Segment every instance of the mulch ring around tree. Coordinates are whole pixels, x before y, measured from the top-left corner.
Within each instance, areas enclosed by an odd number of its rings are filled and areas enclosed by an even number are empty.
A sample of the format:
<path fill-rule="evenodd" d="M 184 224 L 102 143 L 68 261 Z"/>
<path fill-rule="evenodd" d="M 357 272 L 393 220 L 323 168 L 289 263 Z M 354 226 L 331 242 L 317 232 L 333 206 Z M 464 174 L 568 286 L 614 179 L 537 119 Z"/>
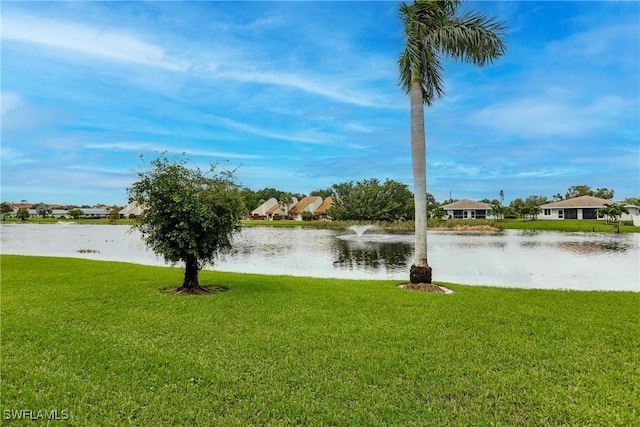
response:
<path fill-rule="evenodd" d="M 405 289 L 433 293 L 452 294 L 453 290 L 443 287 L 433 283 L 418 283 L 416 284 L 412 283 L 403 284 L 399 285 L 400 288 Z"/>
<path fill-rule="evenodd" d="M 175 295 L 212 295 L 224 292 L 228 290 L 228 287 L 220 285 L 214 284 L 209 285 L 200 285 L 199 287 L 193 288 L 176 287 L 162 288 L 158 289 L 158 292 L 163 293 L 169 293 Z"/>

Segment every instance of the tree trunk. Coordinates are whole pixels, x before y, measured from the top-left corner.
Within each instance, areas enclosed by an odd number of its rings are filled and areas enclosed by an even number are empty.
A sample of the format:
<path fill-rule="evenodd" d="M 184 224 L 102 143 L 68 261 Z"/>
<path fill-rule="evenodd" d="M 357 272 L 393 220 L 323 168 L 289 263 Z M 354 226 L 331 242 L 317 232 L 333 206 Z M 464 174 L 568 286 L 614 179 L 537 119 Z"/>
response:
<path fill-rule="evenodd" d="M 411 116 L 411 147 L 414 188 L 415 212 L 415 259 L 410 271 L 410 283 L 431 283 L 431 269 L 427 262 L 427 232 L 426 191 L 426 148 L 424 124 L 424 103 L 420 81 L 412 83 L 410 90 Z"/>
<path fill-rule="evenodd" d="M 185 263 L 185 270 L 184 279 L 182 287 L 183 289 L 188 290 L 196 289 L 200 288 L 198 277 L 199 269 L 197 257 L 189 256 Z"/>

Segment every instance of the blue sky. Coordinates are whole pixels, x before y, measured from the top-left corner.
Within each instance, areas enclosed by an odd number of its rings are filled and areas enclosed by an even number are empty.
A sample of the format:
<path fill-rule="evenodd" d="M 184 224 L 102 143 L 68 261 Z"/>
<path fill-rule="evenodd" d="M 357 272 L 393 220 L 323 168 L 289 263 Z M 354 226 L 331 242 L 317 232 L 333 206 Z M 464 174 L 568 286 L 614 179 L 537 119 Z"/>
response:
<path fill-rule="evenodd" d="M 402 27 L 397 14 L 398 2 L 22 2 L 3 1 L 1 14 L 2 170 L 2 200 L 73 204 L 126 204 L 126 190 L 142 165 L 140 154 L 151 159 L 156 151 L 188 154 L 193 163 L 205 167 L 213 161 L 235 169 L 240 183 L 254 190 L 269 187 L 306 194 L 334 183 L 372 178 L 392 179 L 412 186 L 409 140 L 409 100 L 397 85 L 397 59 L 403 48 Z M 445 61 L 446 96 L 425 112 L 427 138 L 428 190 L 439 201 L 449 198 L 492 199 L 503 189 L 506 203 L 520 196 L 564 194 L 571 185 L 613 188 L 617 199 L 640 196 L 639 101 L 639 3 L 630 1 L 578 2 L 480 1 L 462 5 L 497 16 L 508 23 L 507 54 L 487 68 Z"/>

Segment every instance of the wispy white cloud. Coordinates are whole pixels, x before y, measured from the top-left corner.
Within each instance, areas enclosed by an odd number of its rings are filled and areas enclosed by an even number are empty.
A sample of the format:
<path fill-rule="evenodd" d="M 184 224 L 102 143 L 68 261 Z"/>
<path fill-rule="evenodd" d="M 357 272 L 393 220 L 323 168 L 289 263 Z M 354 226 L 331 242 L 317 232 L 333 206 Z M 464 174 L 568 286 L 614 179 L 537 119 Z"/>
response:
<path fill-rule="evenodd" d="M 574 175 L 576 171 L 575 169 L 559 168 L 555 168 L 553 169 L 542 169 L 521 171 L 513 173 L 512 176 L 515 178 L 555 178 Z"/>
<path fill-rule="evenodd" d="M 16 109 L 24 103 L 22 97 L 19 93 L 11 92 L 4 92 L 4 91 L 0 93 L 0 97 L 1 115 L 3 119 L 7 114 Z"/>
<path fill-rule="evenodd" d="M 597 129 L 605 129 L 613 124 L 625 110 L 632 106 L 630 100 L 615 96 L 605 96 L 591 100 L 568 99 L 562 96 L 546 96 L 549 94 L 532 97 L 522 98 L 500 102 L 481 109 L 470 116 L 470 122 L 477 125 L 491 128 L 499 133 L 529 137 L 541 136 L 568 135 L 579 136 Z"/>
<path fill-rule="evenodd" d="M 2 145 L 0 148 L 0 155 L 2 162 L 3 166 L 14 165 L 20 165 L 32 163 L 36 163 L 39 161 L 37 159 L 22 152 L 13 148 Z"/>
<path fill-rule="evenodd" d="M 334 3 L 248 2 L 241 9 L 229 2 L 6 2 L 2 16 L 2 189 L 13 188 L 10 198 L 18 199 L 63 187 L 59 202 L 89 202 L 103 193 L 113 203 L 125 199 L 124 190 L 139 162 L 138 154 L 185 153 L 197 164 L 205 165 L 212 159 L 230 159 L 225 164 L 241 163 L 237 177 L 252 189 L 267 187 L 303 192 L 342 181 L 387 177 L 411 184 L 409 121 L 409 100 L 396 85 L 397 57 L 403 44 L 395 2 Z M 615 186 L 617 195 L 637 195 L 638 147 L 638 80 L 637 5 L 630 2 L 535 2 L 477 2 L 469 7 L 506 16 L 511 26 L 507 55 L 492 66 L 480 69 L 464 64 L 445 63 L 446 97 L 425 112 L 427 124 L 429 190 L 440 199 L 453 190 L 455 197 L 493 197 L 502 187 L 510 197 L 527 197 L 526 192 L 562 191 L 571 185 Z M 90 186 L 117 184 L 102 190 Z M 604 178 L 613 180 L 614 184 L 599 183 Z"/>
<path fill-rule="evenodd" d="M 22 42 L 71 51 L 76 53 L 106 58 L 110 60 L 141 64 L 173 70 L 182 71 L 188 68 L 188 64 L 170 58 L 162 47 L 155 44 L 146 42 L 135 36 L 123 30 L 99 28 L 80 23 L 49 19 L 34 15 L 10 12 L 2 15 L 2 39 Z"/>
<path fill-rule="evenodd" d="M 184 72 L 193 72 L 215 79 L 228 79 L 241 82 L 249 82 L 288 87 L 324 97 L 339 102 L 366 107 L 386 108 L 393 104 L 384 95 L 369 91 L 350 89 L 349 79 L 327 79 L 313 72 L 301 74 L 274 70 L 274 64 L 262 63 L 245 64 L 241 53 L 228 46 L 224 48 L 224 53 L 201 51 L 197 52 L 198 56 L 218 59 L 203 62 L 196 57 L 189 58 L 188 53 L 182 54 L 179 58 L 168 53 L 169 49 L 147 41 L 125 29 L 102 28 L 85 24 L 51 19 L 38 16 L 12 12 L 2 17 L 2 38 L 6 40 L 17 41 L 65 50 L 78 54 L 100 57 L 108 60 L 143 65 Z"/>
<path fill-rule="evenodd" d="M 288 87 L 324 97 L 335 101 L 364 107 L 387 108 L 396 106 L 389 97 L 372 91 L 368 91 L 358 86 L 348 84 L 354 81 L 346 75 L 341 78 L 328 80 L 312 72 L 300 74 L 282 71 L 273 71 L 268 64 L 260 67 L 236 65 L 213 68 L 211 72 L 211 77 L 229 79 L 244 82 L 258 83 Z M 361 90 L 351 89 L 355 86 Z"/>
<path fill-rule="evenodd" d="M 195 149 L 191 147 L 184 148 L 153 143 L 139 142 L 131 142 L 121 141 L 119 142 L 95 143 L 89 143 L 85 145 L 86 148 L 104 150 L 115 150 L 141 152 L 163 152 L 180 154 L 185 153 L 189 155 L 211 157 L 215 158 L 236 159 L 258 159 L 264 157 L 260 155 L 220 151 Z"/>
<path fill-rule="evenodd" d="M 345 74 L 340 78 L 329 78 L 313 70 L 306 70 L 300 73 L 283 71 L 282 64 L 270 61 L 266 62 L 253 58 L 251 63 L 246 62 L 246 53 L 234 50 L 233 46 L 223 46 L 215 45 L 215 51 L 206 46 L 201 46 L 197 49 L 182 50 L 145 41 L 142 36 L 124 28 L 105 28 L 101 26 L 49 18 L 23 13 L 10 12 L 2 14 L 2 40 L 23 42 L 113 61 L 161 68 L 174 71 L 194 73 L 203 77 L 216 80 L 221 79 L 247 83 L 254 83 L 287 87 L 323 97 L 334 101 L 363 107 L 386 108 L 393 108 L 397 105 L 387 94 L 363 87 L 362 74 L 356 70 L 353 77 Z M 273 19 L 266 19 L 260 26 L 273 22 Z M 361 61 L 362 66 L 370 65 L 365 61 Z M 168 53 L 180 51 L 179 55 Z"/>
<path fill-rule="evenodd" d="M 266 127 L 262 127 L 251 125 L 227 118 L 211 115 L 210 118 L 214 121 L 229 128 L 246 133 L 266 138 L 300 143 L 326 145 L 332 145 L 333 138 L 331 135 L 320 132 L 314 129 L 309 129 L 302 131 L 282 132 L 270 130 Z"/>
<path fill-rule="evenodd" d="M 638 52 L 637 17 L 636 17 L 605 25 L 600 25 L 590 28 L 586 31 L 577 32 L 563 38 L 551 41 L 546 47 L 547 53 L 550 57 L 563 61 L 574 61 L 578 60 L 585 61 L 599 67 L 625 59 L 629 59 L 629 50 Z"/>
<path fill-rule="evenodd" d="M 434 162 L 428 162 L 428 169 L 439 170 L 441 174 L 443 172 L 450 176 L 478 176 L 482 174 L 483 168 L 478 166 L 470 166 L 465 164 L 461 162 Z"/>

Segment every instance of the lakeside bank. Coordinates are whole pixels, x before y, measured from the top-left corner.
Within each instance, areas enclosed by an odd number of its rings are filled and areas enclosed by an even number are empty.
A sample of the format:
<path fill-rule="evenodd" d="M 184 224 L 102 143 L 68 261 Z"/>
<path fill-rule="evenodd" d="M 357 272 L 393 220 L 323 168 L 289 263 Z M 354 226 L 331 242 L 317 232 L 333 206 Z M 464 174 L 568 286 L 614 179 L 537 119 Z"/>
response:
<path fill-rule="evenodd" d="M 640 233 L 640 227 L 634 226 L 627 221 L 622 223 L 607 223 L 602 220 L 526 220 L 517 219 L 495 220 L 444 220 L 428 219 L 428 230 L 483 231 L 516 230 L 529 230 L 575 232 L 618 233 Z M 373 225 L 378 229 L 391 233 L 411 232 L 415 230 L 413 221 L 400 221 L 392 223 L 373 221 L 325 221 L 321 220 L 309 221 L 279 220 L 268 221 L 264 220 L 242 220 L 241 225 L 245 227 L 297 227 L 334 230 L 345 230 L 354 225 Z M 30 218 L 24 221 L 12 218 L 2 222 L 11 224 L 16 223 L 27 223 L 50 224 L 61 222 L 83 224 L 116 225 L 125 225 L 132 224 L 134 220 L 122 219 L 111 221 L 104 219 L 84 219 Z"/>

